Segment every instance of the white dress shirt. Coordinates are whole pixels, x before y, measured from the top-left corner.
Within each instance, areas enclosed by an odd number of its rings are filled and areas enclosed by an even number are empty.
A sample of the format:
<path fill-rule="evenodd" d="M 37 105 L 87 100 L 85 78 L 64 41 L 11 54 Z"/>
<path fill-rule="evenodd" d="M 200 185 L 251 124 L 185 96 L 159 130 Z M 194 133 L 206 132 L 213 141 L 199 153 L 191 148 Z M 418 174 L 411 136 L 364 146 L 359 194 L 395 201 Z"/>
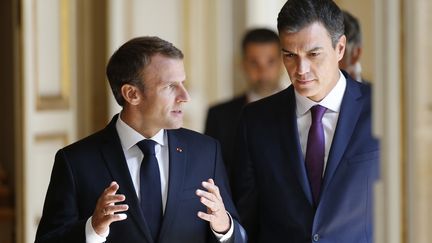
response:
<path fill-rule="evenodd" d="M 116 128 L 119 135 L 120 140 L 129 170 L 134 186 L 138 198 L 141 199 L 140 190 L 140 167 L 144 156 L 142 152 L 136 144 L 145 139 L 150 139 L 156 142 L 155 149 L 155 155 L 157 159 L 160 173 L 163 212 L 165 211 L 166 201 L 167 202 L 169 161 L 168 140 L 166 131 L 162 129 L 155 135 L 151 138 L 146 138 L 122 121 L 119 116 L 116 124 Z"/>
<path fill-rule="evenodd" d="M 165 212 L 168 192 L 169 168 L 169 157 L 168 138 L 166 130 L 162 129 L 157 134 L 150 138 L 146 138 L 124 122 L 121 119 L 119 114 L 116 124 L 116 129 L 118 133 L 127 164 L 134 186 L 138 198 L 140 199 L 140 167 L 144 155 L 136 144 L 140 141 L 146 139 L 150 139 L 156 142 L 155 149 L 156 156 L 160 172 L 161 189 L 163 208 L 163 212 Z M 105 242 L 106 238 L 109 234 L 109 230 L 100 236 L 94 230 L 91 224 L 91 217 L 87 220 L 86 227 L 86 243 L 98 243 Z M 225 234 L 220 234 L 214 231 L 213 232 L 220 242 L 225 242 L 229 240 L 233 234 L 234 229 L 232 217 L 230 215 L 231 225 L 229 231 Z"/>
<path fill-rule="evenodd" d="M 335 86 L 325 98 L 318 103 L 309 99 L 309 98 L 302 96 L 295 90 L 296 108 L 297 122 L 299 137 L 303 158 L 305 158 L 306 149 L 309 130 L 311 123 L 311 113 L 310 108 L 316 105 L 320 105 L 327 108 L 322 120 L 324 130 L 325 142 L 325 151 L 323 175 L 324 174 L 327 163 L 329 152 L 336 128 L 343 96 L 346 88 L 346 79 L 340 71 L 340 77 Z"/>

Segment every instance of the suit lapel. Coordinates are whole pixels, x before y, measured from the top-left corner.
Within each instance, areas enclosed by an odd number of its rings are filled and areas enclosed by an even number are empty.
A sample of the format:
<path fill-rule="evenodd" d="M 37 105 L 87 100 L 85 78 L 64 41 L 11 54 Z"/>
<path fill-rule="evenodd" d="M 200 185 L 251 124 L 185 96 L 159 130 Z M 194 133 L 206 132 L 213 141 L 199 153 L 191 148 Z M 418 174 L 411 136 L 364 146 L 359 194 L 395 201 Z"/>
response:
<path fill-rule="evenodd" d="M 163 221 L 160 232 L 160 242 L 163 242 L 163 238 L 166 236 L 166 232 L 173 220 L 178 209 L 177 204 L 179 200 L 178 198 L 180 193 L 182 189 L 183 180 L 186 170 L 186 156 L 188 152 L 186 144 L 180 140 L 179 134 L 179 130 L 167 130 L 168 134 L 169 158 L 169 170 L 168 189 L 168 193 L 164 216 Z"/>
<path fill-rule="evenodd" d="M 345 93 L 343 99 L 337 124 L 335 133 L 334 135 L 327 162 L 325 174 L 323 182 L 322 192 L 324 192 L 335 172 L 338 166 L 350 140 L 354 130 L 363 107 L 363 101 L 361 98 L 362 94 L 359 86 L 354 83 L 355 82 L 347 77 L 347 84 Z"/>
<path fill-rule="evenodd" d="M 306 170 L 303 156 L 301 150 L 299 139 L 297 124 L 296 108 L 296 104 L 293 86 L 290 86 L 287 90 L 286 102 L 282 102 L 288 106 L 282 108 L 281 117 L 281 123 L 279 127 L 283 128 L 280 134 L 281 134 L 281 139 L 285 145 L 284 150 L 288 152 L 288 160 L 294 171 L 298 179 L 300 185 L 307 199 L 312 206 L 313 204 L 312 193 L 310 187 Z"/>
<path fill-rule="evenodd" d="M 153 242 L 149 228 L 144 219 L 137 196 L 124 155 L 115 125 L 118 116 L 117 114 L 106 128 L 106 143 L 103 144 L 101 150 L 107 166 L 113 178 L 120 186 L 119 193 L 124 194 L 126 198 L 126 202 L 129 206 L 128 217 L 132 218 L 143 233 L 148 242 Z"/>

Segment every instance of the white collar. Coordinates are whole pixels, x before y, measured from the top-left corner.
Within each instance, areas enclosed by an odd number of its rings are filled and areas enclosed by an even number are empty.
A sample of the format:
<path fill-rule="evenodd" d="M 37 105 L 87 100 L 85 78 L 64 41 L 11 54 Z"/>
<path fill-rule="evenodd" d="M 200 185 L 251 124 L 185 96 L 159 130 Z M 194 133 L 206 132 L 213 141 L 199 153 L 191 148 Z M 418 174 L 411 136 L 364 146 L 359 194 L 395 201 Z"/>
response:
<path fill-rule="evenodd" d="M 318 104 L 325 107 L 329 110 L 338 113 L 340 110 L 340 108 L 345 91 L 346 87 L 346 79 L 344 75 L 339 71 L 340 75 L 339 79 L 336 84 L 326 97 L 322 101 L 318 102 L 313 101 L 308 98 L 301 95 L 295 90 L 296 108 L 297 117 L 303 116 L 309 111 L 311 107 Z"/>
<path fill-rule="evenodd" d="M 116 122 L 116 127 L 121 143 L 123 150 L 126 151 L 128 150 L 135 145 L 140 141 L 144 139 L 150 139 L 154 141 L 158 144 L 164 147 L 167 143 L 167 135 L 165 131 L 165 129 L 162 129 L 152 137 L 151 138 L 147 138 L 142 135 L 135 130 L 127 124 L 120 118 L 120 113 Z"/>

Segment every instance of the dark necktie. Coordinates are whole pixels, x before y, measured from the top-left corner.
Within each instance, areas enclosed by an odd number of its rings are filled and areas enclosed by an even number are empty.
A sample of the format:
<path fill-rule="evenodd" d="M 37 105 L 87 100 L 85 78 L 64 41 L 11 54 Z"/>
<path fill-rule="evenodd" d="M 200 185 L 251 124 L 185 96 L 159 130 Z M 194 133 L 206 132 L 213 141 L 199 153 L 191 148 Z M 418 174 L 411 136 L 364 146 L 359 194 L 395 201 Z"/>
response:
<path fill-rule="evenodd" d="M 312 120 L 308 135 L 305 160 L 308 176 L 314 199 L 315 205 L 318 205 L 321 187 L 323 170 L 324 164 L 325 144 L 324 131 L 322 122 L 322 118 L 326 110 L 326 108 L 320 105 L 316 105 L 311 108 L 311 114 Z"/>
<path fill-rule="evenodd" d="M 152 140 L 145 139 L 137 143 L 138 147 L 140 148 L 144 155 L 143 161 L 142 161 L 140 169 L 140 195 L 141 199 L 140 202 L 142 211 L 151 231 L 152 237 L 156 242 L 162 220 L 162 204 L 161 187 L 160 174 L 157 159 L 155 155 L 155 147 L 156 143 Z"/>

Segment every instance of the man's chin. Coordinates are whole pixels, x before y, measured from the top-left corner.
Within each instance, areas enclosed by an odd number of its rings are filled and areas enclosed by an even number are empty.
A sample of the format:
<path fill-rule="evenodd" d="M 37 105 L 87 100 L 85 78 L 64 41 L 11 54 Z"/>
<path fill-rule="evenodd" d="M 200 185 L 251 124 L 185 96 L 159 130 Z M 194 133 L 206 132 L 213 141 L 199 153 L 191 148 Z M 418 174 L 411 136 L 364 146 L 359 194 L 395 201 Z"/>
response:
<path fill-rule="evenodd" d="M 173 130 L 174 129 L 178 129 L 182 127 L 183 125 L 183 121 L 179 122 L 176 122 L 172 123 L 165 127 L 167 128 L 164 129 L 169 129 Z"/>

